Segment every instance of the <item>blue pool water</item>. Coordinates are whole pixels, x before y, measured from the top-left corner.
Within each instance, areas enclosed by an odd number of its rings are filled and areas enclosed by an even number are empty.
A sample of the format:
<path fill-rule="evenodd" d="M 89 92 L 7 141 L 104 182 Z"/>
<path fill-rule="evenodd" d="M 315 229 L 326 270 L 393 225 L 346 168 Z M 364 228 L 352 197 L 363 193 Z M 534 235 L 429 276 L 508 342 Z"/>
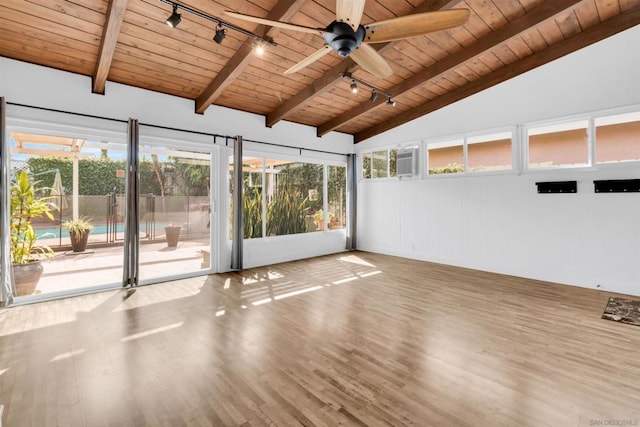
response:
<path fill-rule="evenodd" d="M 51 238 L 68 237 L 69 233 L 65 230 L 58 227 L 49 227 L 51 228 L 35 229 L 37 238 Z M 94 228 L 91 232 L 92 235 L 99 235 L 107 233 L 107 226 L 104 224 L 100 225 L 94 225 Z M 162 230 L 165 225 L 164 223 L 155 223 L 156 231 Z M 124 224 L 117 224 L 117 232 L 119 233 L 124 232 Z M 144 223 L 140 224 L 140 230 L 142 234 L 147 231 Z"/>

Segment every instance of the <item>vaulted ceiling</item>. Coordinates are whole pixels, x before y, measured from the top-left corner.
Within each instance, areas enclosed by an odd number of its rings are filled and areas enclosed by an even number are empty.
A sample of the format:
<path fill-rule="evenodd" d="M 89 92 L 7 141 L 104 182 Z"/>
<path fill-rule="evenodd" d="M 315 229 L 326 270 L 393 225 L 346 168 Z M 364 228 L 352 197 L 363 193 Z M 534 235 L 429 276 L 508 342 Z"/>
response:
<path fill-rule="evenodd" d="M 178 2 L 212 16 L 221 18 L 258 35 L 272 38 L 277 46 L 268 46 L 263 56 L 254 55 L 254 40 L 239 32 L 228 30 L 222 44 L 214 43 L 215 23 L 184 12 L 179 26 L 171 28 L 165 23 L 172 6 L 160 0 L 3 0 L 0 4 L 0 55 L 92 77 L 92 92 L 104 93 L 106 80 L 194 100 L 194 113 L 202 113 L 213 104 L 264 115 L 267 127 L 286 120 L 316 127 L 320 136 L 334 130 L 354 135 L 354 140 L 358 142 L 419 117 L 636 25 L 640 24 L 640 0 L 366 0 L 362 24 L 421 12 L 465 8 L 470 10 L 470 19 L 461 26 L 399 41 L 373 45 L 392 67 L 393 75 L 383 79 L 364 71 L 350 58 L 341 58 L 334 51 L 296 73 L 284 75 L 284 71 L 322 47 L 325 39 L 316 35 L 255 24 L 230 18 L 223 11 L 228 10 L 322 29 L 335 19 L 335 0 L 182 0 Z M 340 76 L 344 71 L 390 94 L 396 102 L 395 108 L 386 105 L 387 98 L 382 96 L 372 103 L 369 90 L 360 90 L 355 96 L 350 90 L 349 81 Z"/>

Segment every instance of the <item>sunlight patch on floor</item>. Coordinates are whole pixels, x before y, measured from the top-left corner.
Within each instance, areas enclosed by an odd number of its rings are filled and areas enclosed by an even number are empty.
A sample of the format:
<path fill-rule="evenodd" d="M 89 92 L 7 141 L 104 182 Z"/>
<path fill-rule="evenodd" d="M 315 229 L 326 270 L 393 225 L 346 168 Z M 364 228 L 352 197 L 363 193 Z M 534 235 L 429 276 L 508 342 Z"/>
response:
<path fill-rule="evenodd" d="M 360 265 L 375 268 L 376 266 L 366 261 L 355 255 L 347 255 L 349 256 L 344 256 L 339 258 L 340 261 L 342 261 Z"/>
<path fill-rule="evenodd" d="M 374 271 L 366 273 L 359 273 L 359 275 L 361 278 L 365 278 L 382 273 L 383 272 L 379 270 L 375 270 L 377 271 Z"/>
<path fill-rule="evenodd" d="M 331 283 L 334 285 L 338 285 L 359 279 L 359 277 L 355 276 L 351 276 L 353 277 L 348 277 L 344 279 L 338 280 Z"/>
<path fill-rule="evenodd" d="M 275 300 L 278 300 L 286 298 L 297 295 L 303 294 L 309 292 L 315 291 L 324 287 L 320 285 L 319 285 L 299 290 L 290 292 L 283 294 L 274 296 Z"/>
<path fill-rule="evenodd" d="M 122 338 L 121 341 L 124 342 L 135 340 L 155 334 L 167 331 L 173 329 L 181 327 L 185 322 L 178 322 L 173 324 L 165 326 L 134 334 L 127 336 Z"/>
<path fill-rule="evenodd" d="M 71 358 L 77 355 L 83 354 L 86 350 L 84 349 L 77 349 L 72 351 L 59 354 L 59 355 L 53 357 L 49 362 L 49 363 L 63 360 Z"/>

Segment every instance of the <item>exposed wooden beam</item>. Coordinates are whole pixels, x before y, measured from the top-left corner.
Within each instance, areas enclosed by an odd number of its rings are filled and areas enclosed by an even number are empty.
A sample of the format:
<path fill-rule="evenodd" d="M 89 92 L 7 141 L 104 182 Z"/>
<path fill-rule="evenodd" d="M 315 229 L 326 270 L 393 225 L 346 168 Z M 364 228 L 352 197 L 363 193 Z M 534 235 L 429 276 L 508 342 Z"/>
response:
<path fill-rule="evenodd" d="M 250 62 L 253 49 L 253 40 L 247 39 L 209 85 L 198 97 L 196 100 L 195 112 L 202 115 L 206 110 L 222 93 L 243 71 Z M 266 18 L 270 20 L 277 20 L 288 21 L 298 12 L 306 0 L 280 0 L 272 9 L 269 13 Z M 263 25 L 259 25 L 255 30 L 254 33 L 261 36 L 273 37 L 280 29 Z"/>
<path fill-rule="evenodd" d="M 343 79 L 339 76 L 341 72 L 348 72 L 352 73 L 361 68 L 352 59 L 347 58 L 325 73 L 319 78 L 282 104 L 271 113 L 267 114 L 266 123 L 266 127 L 271 127 L 281 120 L 292 114 L 315 97 L 331 89 Z M 461 0 L 427 0 L 411 12 L 412 14 L 450 8 Z M 377 51 L 381 54 L 393 44 L 391 43 L 382 43 L 374 45 Z"/>
<path fill-rule="evenodd" d="M 623 31 L 640 24 L 640 5 L 585 30 L 551 46 L 540 52 L 531 55 L 493 72 L 450 92 L 383 122 L 362 131 L 354 135 L 354 142 L 358 143 L 458 101 L 543 65 Z"/>
<path fill-rule="evenodd" d="M 481 54 L 519 34 L 531 29 L 548 19 L 576 5 L 582 0 L 561 0 L 542 4 L 530 12 L 492 32 L 468 46 L 436 63 L 422 72 L 414 75 L 395 86 L 387 90 L 393 97 L 397 97 L 420 86 L 457 67 L 463 63 Z M 380 106 L 383 102 L 365 102 L 352 109 L 318 126 L 317 131 L 318 136 L 324 135 Z"/>
<path fill-rule="evenodd" d="M 104 94 L 106 82 L 108 76 L 120 31 L 127 5 L 128 0 L 109 0 L 109 3 L 106 15 L 106 21 L 103 30 L 96 68 L 92 77 L 92 93 Z"/>

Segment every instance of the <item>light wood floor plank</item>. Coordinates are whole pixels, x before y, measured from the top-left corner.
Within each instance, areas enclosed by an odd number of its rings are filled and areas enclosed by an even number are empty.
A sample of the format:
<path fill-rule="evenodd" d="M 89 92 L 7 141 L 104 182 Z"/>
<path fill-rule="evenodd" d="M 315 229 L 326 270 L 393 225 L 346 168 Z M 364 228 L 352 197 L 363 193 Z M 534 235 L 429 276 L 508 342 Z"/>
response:
<path fill-rule="evenodd" d="M 354 252 L 139 288 L 129 296 L 123 290 L 0 310 L 0 404 L 4 405 L 4 426 L 100 426 L 105 425 L 158 426 L 418 426 L 441 425 L 472 426 L 588 426 L 626 419 L 628 426 L 640 419 L 640 328 L 600 319 L 610 293 L 373 254 Z"/>

